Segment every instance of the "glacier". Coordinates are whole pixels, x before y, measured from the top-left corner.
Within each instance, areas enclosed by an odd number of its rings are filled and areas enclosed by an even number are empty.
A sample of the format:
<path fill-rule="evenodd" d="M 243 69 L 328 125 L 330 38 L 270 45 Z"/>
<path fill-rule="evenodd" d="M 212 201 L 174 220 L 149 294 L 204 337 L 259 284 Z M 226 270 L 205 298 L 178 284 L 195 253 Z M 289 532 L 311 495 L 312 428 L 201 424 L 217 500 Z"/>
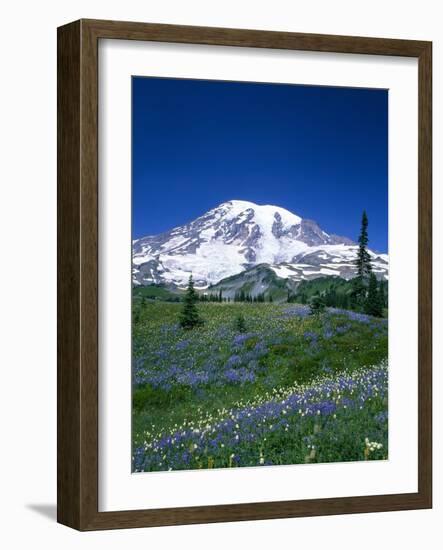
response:
<path fill-rule="evenodd" d="M 184 289 L 192 272 L 196 288 L 203 289 L 215 284 L 227 277 L 238 274 L 257 265 L 266 264 L 281 278 L 297 281 L 328 275 L 335 275 L 348 279 L 354 277 L 356 272 L 354 264 L 359 246 L 349 238 L 327 233 L 314 221 L 303 218 L 279 206 L 257 204 L 242 200 L 230 200 L 219 205 L 192 221 L 157 235 L 143 237 L 133 241 L 133 285 L 163 284 Z M 378 278 L 388 279 L 389 256 L 369 250 L 373 270 Z"/>

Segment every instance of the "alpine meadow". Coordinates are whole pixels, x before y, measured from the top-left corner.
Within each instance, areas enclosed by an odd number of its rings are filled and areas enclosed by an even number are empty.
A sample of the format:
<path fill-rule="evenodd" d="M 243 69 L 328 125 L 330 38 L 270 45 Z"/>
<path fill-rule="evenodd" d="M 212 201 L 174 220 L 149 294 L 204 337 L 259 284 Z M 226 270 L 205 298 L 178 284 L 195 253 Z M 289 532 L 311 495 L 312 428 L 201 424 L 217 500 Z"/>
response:
<path fill-rule="evenodd" d="M 388 459 L 388 301 L 389 257 L 387 251 L 387 91 L 329 87 L 132 77 L 133 238 L 132 245 L 132 472 L 274 466 Z"/>

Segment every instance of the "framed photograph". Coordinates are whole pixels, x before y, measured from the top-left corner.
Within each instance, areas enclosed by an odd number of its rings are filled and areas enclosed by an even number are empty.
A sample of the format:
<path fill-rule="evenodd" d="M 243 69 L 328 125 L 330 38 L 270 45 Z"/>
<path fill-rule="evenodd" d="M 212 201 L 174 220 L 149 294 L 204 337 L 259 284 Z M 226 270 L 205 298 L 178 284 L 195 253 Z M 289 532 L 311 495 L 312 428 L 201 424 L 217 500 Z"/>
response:
<path fill-rule="evenodd" d="M 431 235 L 431 51 L 431 42 L 89 20 L 81 20 L 58 28 L 58 522 L 80 530 L 91 530 L 430 508 L 432 504 Z"/>

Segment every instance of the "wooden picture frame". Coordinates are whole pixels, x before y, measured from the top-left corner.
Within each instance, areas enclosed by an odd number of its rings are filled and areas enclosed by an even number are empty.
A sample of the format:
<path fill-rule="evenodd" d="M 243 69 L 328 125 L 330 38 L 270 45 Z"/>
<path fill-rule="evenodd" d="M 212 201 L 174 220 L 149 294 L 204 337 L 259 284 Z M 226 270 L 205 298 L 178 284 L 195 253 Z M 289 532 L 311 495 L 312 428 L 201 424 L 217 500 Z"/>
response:
<path fill-rule="evenodd" d="M 432 226 L 431 153 L 432 131 L 431 83 L 432 43 L 422 41 L 323 35 L 93 20 L 80 20 L 58 28 L 58 522 L 83 531 L 92 530 L 233 521 L 430 508 L 432 504 L 432 374 L 431 370 L 432 332 Z M 418 492 L 414 493 L 288 501 L 107 512 L 98 512 L 98 178 L 98 43 L 100 39 L 132 40 L 358 54 L 413 57 L 418 59 L 419 110 L 418 131 L 419 286 L 418 429 Z"/>

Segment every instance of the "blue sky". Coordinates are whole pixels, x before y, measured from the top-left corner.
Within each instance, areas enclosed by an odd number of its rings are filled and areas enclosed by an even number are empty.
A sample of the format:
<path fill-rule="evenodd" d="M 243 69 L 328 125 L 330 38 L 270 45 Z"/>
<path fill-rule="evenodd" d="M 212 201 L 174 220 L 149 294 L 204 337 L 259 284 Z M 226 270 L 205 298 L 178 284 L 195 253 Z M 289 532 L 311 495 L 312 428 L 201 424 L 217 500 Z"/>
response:
<path fill-rule="evenodd" d="M 316 220 L 325 231 L 357 239 L 362 210 L 366 209 L 369 220 L 370 248 L 383 252 L 387 251 L 388 203 L 388 92 L 384 90 L 269 84 L 140 77 L 133 77 L 132 136 L 133 238 L 159 233 L 192 220 L 224 201 L 238 199 L 281 206 L 303 217 Z"/>

